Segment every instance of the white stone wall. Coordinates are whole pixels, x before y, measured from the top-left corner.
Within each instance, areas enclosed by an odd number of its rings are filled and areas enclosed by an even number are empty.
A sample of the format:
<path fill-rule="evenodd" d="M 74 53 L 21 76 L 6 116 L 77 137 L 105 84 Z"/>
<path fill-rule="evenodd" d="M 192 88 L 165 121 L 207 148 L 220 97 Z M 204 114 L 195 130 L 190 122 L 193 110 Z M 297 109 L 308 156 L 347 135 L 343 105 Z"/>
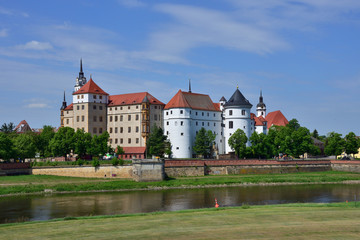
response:
<path fill-rule="evenodd" d="M 233 151 L 230 146 L 229 147 L 228 141 L 231 135 L 238 129 L 239 129 L 243 130 L 248 138 L 249 139 L 251 135 L 254 130 L 254 128 L 253 124 L 250 124 L 253 122 L 250 117 L 250 112 L 251 108 L 240 107 L 236 106 L 231 106 L 229 107 L 225 107 L 224 114 L 225 119 L 224 122 L 225 125 L 224 130 L 225 152 L 226 153 L 232 152 Z M 230 122 L 234 123 L 233 124 L 232 128 L 230 128 Z M 245 115 L 241 115 L 243 110 L 245 111 Z M 248 140 L 247 146 L 250 146 L 250 142 Z M 230 111 L 232 111 L 232 115 L 230 115 Z"/>
<path fill-rule="evenodd" d="M 103 95 L 87 93 L 85 94 L 79 94 L 73 95 L 73 104 L 82 103 L 86 103 L 90 102 L 95 103 L 108 103 L 108 97 L 107 95 Z"/>
<path fill-rule="evenodd" d="M 216 144 L 219 145 L 219 150 L 223 151 L 220 143 L 221 137 L 221 112 L 215 111 L 209 111 L 195 110 L 188 108 L 174 108 L 170 109 L 164 110 L 163 117 L 164 115 L 164 132 L 168 137 L 172 145 L 173 158 L 191 158 L 193 154 L 193 148 L 196 134 L 203 126 L 206 130 L 210 130 L 216 134 Z"/>

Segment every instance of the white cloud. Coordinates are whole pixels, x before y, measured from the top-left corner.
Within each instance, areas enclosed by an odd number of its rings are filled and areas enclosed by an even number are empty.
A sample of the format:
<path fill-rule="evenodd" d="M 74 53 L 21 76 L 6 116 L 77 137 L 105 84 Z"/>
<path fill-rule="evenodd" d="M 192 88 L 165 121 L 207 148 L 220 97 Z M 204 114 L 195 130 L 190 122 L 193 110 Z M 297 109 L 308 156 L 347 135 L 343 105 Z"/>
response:
<path fill-rule="evenodd" d="M 3 29 L 1 30 L 0 31 L 0 37 L 7 37 L 8 35 L 8 30 L 7 29 Z"/>
<path fill-rule="evenodd" d="M 29 41 L 31 42 L 28 42 L 24 45 L 17 46 L 20 48 L 30 50 L 48 50 L 53 48 L 51 44 L 47 42 Z"/>
<path fill-rule="evenodd" d="M 123 5 L 124 6 L 132 8 L 137 7 L 143 7 L 147 5 L 143 2 L 138 0 L 118 0 L 119 4 Z"/>
<path fill-rule="evenodd" d="M 49 106 L 45 103 L 31 103 L 26 105 L 25 106 L 25 107 L 30 108 L 48 108 Z"/>
<path fill-rule="evenodd" d="M 0 14 L 4 15 L 13 16 L 17 16 L 28 17 L 29 15 L 27 13 L 16 10 L 12 10 L 1 7 L 0 8 Z"/>

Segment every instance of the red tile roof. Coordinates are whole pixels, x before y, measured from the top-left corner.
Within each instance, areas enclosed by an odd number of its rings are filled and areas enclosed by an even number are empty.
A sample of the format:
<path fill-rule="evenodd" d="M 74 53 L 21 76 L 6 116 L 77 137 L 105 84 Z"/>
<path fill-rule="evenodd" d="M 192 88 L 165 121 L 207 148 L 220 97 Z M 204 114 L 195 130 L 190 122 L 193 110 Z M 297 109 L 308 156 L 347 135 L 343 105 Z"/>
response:
<path fill-rule="evenodd" d="M 146 147 L 122 147 L 126 155 L 127 154 L 143 154 L 145 153 Z"/>
<path fill-rule="evenodd" d="M 265 118 L 262 116 L 257 117 L 255 116 L 254 118 L 255 122 L 255 126 L 264 126 L 266 123 L 267 122 Z"/>
<path fill-rule="evenodd" d="M 220 111 L 220 103 L 213 103 L 213 104 L 217 111 Z"/>
<path fill-rule="evenodd" d="M 288 120 L 285 117 L 281 112 L 279 109 L 278 111 L 276 111 L 268 113 L 265 119 L 267 120 L 268 124 L 268 130 L 272 125 L 281 126 L 286 126 L 288 124 Z"/>
<path fill-rule="evenodd" d="M 71 103 L 71 104 L 67 106 L 64 110 L 73 110 L 73 103 Z"/>
<path fill-rule="evenodd" d="M 151 104 L 155 104 L 166 105 L 160 101 L 147 92 L 141 92 L 139 93 L 134 93 L 117 95 L 113 95 L 109 96 L 109 102 L 108 106 L 128 105 L 135 104 L 141 104 L 143 100 L 145 97 L 146 96 L 150 103 Z"/>
<path fill-rule="evenodd" d="M 16 132 L 20 133 L 28 131 L 32 131 L 32 130 L 29 125 L 26 121 L 27 120 L 22 120 L 17 126 L 14 130 Z"/>
<path fill-rule="evenodd" d="M 212 101 L 210 97 L 207 95 L 195 93 L 186 92 L 182 92 L 180 89 L 175 96 L 167 103 L 164 109 L 177 108 L 189 108 L 199 110 L 216 111 L 220 111 L 219 106 L 215 105 Z"/>
<path fill-rule="evenodd" d="M 72 94 L 74 95 L 88 93 L 98 94 L 103 95 L 110 95 L 104 91 L 90 78 L 90 80 L 83 86 L 77 91 L 74 93 Z"/>

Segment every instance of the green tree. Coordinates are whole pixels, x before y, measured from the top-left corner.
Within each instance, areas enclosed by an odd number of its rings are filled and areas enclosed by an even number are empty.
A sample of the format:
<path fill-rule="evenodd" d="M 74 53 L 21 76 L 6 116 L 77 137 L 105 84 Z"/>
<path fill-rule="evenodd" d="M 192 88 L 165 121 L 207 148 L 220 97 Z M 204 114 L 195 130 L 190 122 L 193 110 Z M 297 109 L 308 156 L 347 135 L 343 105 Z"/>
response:
<path fill-rule="evenodd" d="M 297 119 L 291 119 L 286 126 L 290 128 L 292 130 L 298 130 L 300 127 L 300 125 Z"/>
<path fill-rule="evenodd" d="M 0 159 L 6 160 L 10 160 L 11 158 L 15 158 L 15 151 L 13 142 L 8 135 L 2 132 L 0 132 Z"/>
<path fill-rule="evenodd" d="M 201 155 L 205 158 L 207 158 L 211 156 L 212 154 L 213 146 L 216 136 L 211 130 L 206 131 L 205 128 L 201 128 L 198 132 L 196 136 L 195 141 L 193 148 L 194 152 L 198 155 Z"/>
<path fill-rule="evenodd" d="M 92 137 L 90 133 L 85 133 L 84 130 L 80 129 L 79 129 L 75 132 L 74 137 L 74 153 L 78 154 L 79 157 L 82 158 L 87 154 L 89 154 L 92 142 Z"/>
<path fill-rule="evenodd" d="M 338 133 L 334 132 L 330 132 L 332 133 L 329 133 L 325 143 L 325 148 L 324 150 L 326 155 L 330 156 L 331 155 L 336 155 L 334 156 L 341 155 L 344 149 L 345 142 L 343 138 L 341 137 L 342 135 Z"/>
<path fill-rule="evenodd" d="M 63 156 L 66 158 L 68 153 L 69 155 L 71 152 L 74 148 L 74 137 L 75 133 L 73 128 L 67 127 L 61 127 L 51 140 L 50 143 L 50 148 L 54 156 Z"/>
<path fill-rule="evenodd" d="M 91 155 L 95 156 L 99 156 L 104 155 L 111 150 L 111 148 L 108 144 L 109 137 L 109 133 L 107 132 L 105 132 L 100 135 L 99 136 L 95 135 L 92 137 L 91 146 L 89 152 Z"/>
<path fill-rule="evenodd" d="M 317 139 L 319 139 L 319 135 L 317 130 L 316 129 L 312 132 L 311 136 Z"/>
<path fill-rule="evenodd" d="M 234 150 L 236 155 L 239 157 L 237 158 L 242 158 L 246 156 L 246 144 L 248 140 L 248 139 L 244 131 L 240 129 L 237 129 L 231 136 L 228 141 L 229 146 Z"/>
<path fill-rule="evenodd" d="M 254 132 L 249 139 L 250 143 L 251 143 L 251 147 L 249 147 L 249 151 L 250 153 L 249 157 L 253 157 L 261 159 L 262 158 L 269 158 L 273 156 L 273 147 L 269 140 L 271 140 L 269 136 L 262 133 L 258 134 L 257 132 Z"/>
<path fill-rule="evenodd" d="M 346 154 L 356 154 L 358 153 L 359 145 L 359 141 L 356 136 L 355 133 L 351 132 L 350 132 L 345 136 L 345 140 L 344 149 Z"/>
<path fill-rule="evenodd" d="M 19 134 L 14 140 L 14 144 L 17 156 L 18 157 L 21 159 L 30 158 L 34 158 L 36 153 L 36 146 L 35 139 L 36 137 L 34 133 L 30 132 L 25 132 L 27 133 Z"/>
<path fill-rule="evenodd" d="M 44 157 L 48 157 L 52 156 L 52 152 L 50 146 L 50 142 L 52 138 L 53 138 L 55 134 L 54 130 L 52 126 L 44 125 L 41 134 L 36 137 L 36 143 L 35 143 L 37 150 L 40 154 L 40 156 Z"/>
<path fill-rule="evenodd" d="M 6 133 L 7 134 L 13 132 L 15 128 L 15 125 L 11 122 L 7 124 L 6 123 L 2 124 L 1 129 L 0 127 L 0 132 Z"/>
<path fill-rule="evenodd" d="M 151 156 L 152 155 L 156 156 L 163 157 L 165 153 L 169 153 L 169 147 L 170 149 L 170 154 L 171 152 L 171 145 L 169 145 L 169 142 L 166 135 L 164 135 L 163 129 L 154 125 L 148 139 L 147 144 L 147 154 Z"/>
<path fill-rule="evenodd" d="M 118 145 L 116 148 L 116 153 L 119 157 L 119 155 L 123 155 L 125 152 L 122 147 Z"/>

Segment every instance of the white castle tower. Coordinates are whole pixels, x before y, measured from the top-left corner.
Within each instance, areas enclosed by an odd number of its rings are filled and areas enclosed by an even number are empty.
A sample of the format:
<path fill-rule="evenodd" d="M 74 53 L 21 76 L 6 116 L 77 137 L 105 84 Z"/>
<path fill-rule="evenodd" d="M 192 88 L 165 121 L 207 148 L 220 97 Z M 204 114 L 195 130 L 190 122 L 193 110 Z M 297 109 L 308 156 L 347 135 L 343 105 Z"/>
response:
<path fill-rule="evenodd" d="M 79 90 L 82 86 L 86 84 L 87 81 L 85 76 L 84 76 L 82 64 L 82 58 L 80 61 L 80 70 L 79 75 L 76 79 L 76 85 L 74 87 L 75 92 Z"/>
<path fill-rule="evenodd" d="M 266 106 L 264 102 L 263 101 L 262 91 L 260 91 L 259 104 L 258 102 L 256 110 L 257 112 L 257 117 L 261 116 L 265 118 L 266 116 Z"/>
<path fill-rule="evenodd" d="M 252 105 L 242 94 L 237 87 L 236 90 L 229 100 L 224 105 L 224 112 L 223 110 L 224 118 L 224 132 L 225 150 L 225 154 L 233 151 L 229 145 L 228 146 L 228 141 L 232 134 L 238 129 L 243 130 L 249 139 L 253 131 L 252 121 L 250 113 Z M 249 141 L 246 145 L 250 145 Z"/>

